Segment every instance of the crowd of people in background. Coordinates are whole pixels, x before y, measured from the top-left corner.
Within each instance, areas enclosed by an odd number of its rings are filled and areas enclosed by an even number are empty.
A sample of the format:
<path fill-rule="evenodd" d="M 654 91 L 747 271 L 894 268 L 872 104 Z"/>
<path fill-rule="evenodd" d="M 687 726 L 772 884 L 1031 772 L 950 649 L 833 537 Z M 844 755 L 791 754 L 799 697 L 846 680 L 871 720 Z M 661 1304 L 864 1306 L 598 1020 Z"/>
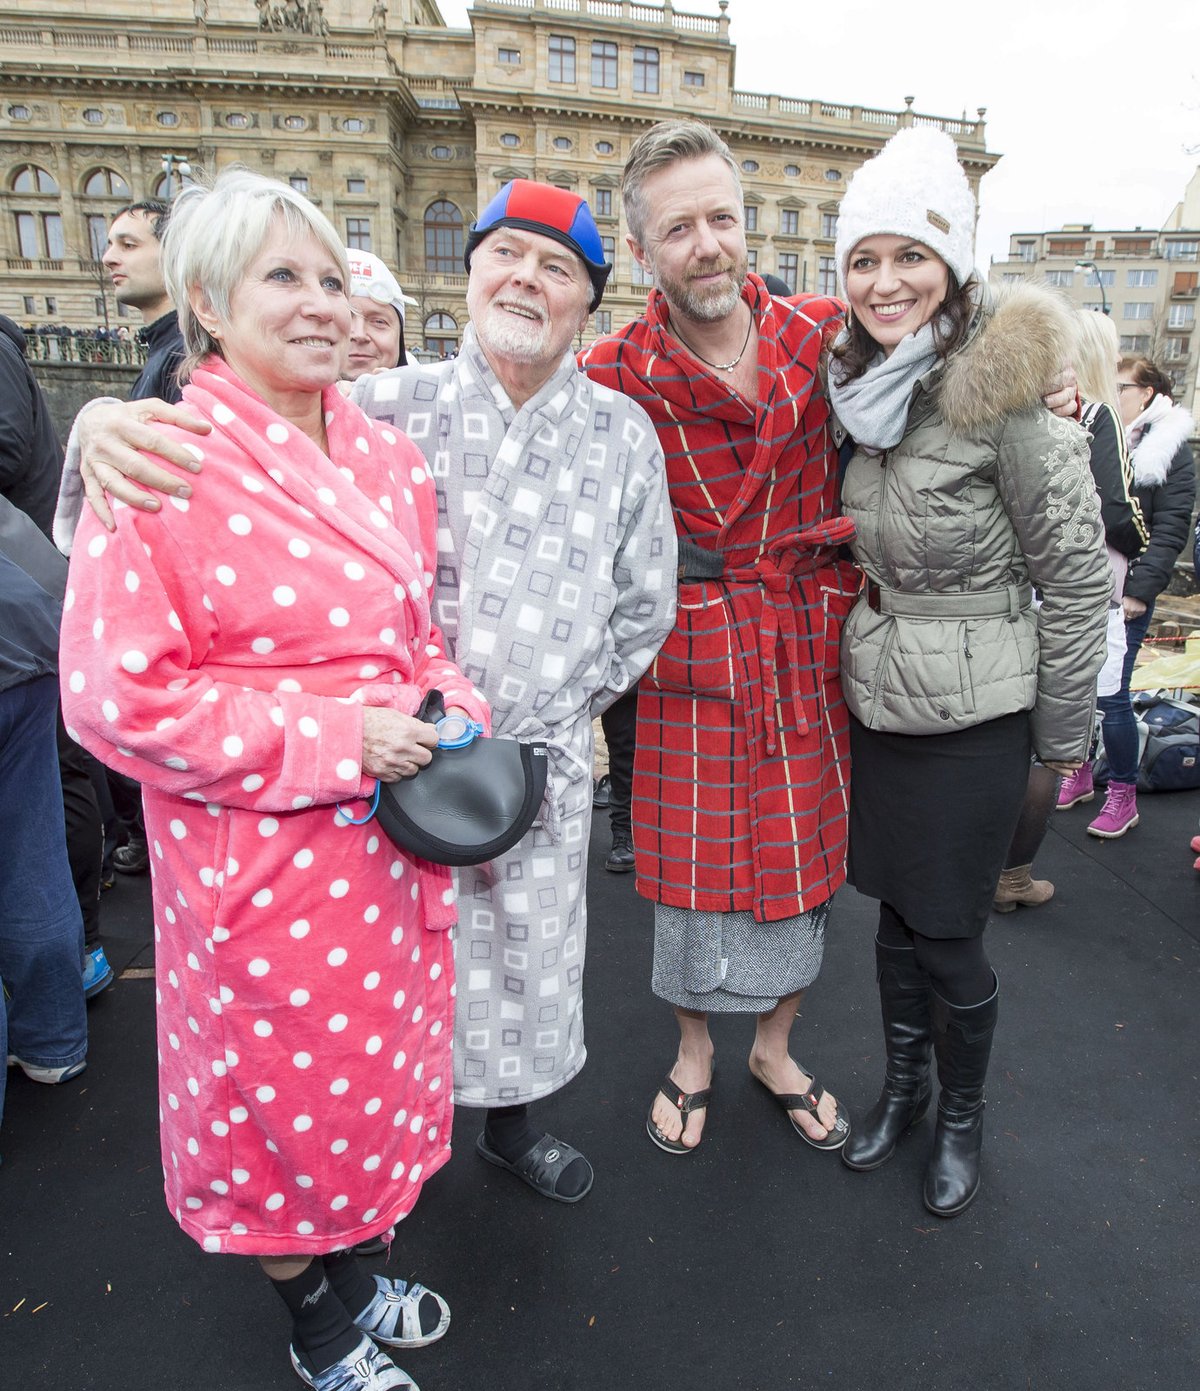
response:
<path fill-rule="evenodd" d="M 921 1196 L 930 1213 L 954 1218 L 980 1191 L 986 1075 L 999 1024 L 1000 982 L 982 945 L 989 912 L 1047 903 L 1054 887 L 1031 872 L 1051 812 L 1091 800 L 1096 727 L 1111 767 L 1106 800 L 1090 834 L 1115 841 L 1138 825 L 1132 666 L 1192 521 L 1192 423 L 1154 362 L 1126 356 L 1043 287 L 995 295 L 974 274 L 975 201 L 951 139 L 929 129 L 902 130 L 851 179 L 837 226 L 838 299 L 792 293 L 749 272 L 739 170 L 726 144 L 701 121 L 653 125 L 630 149 L 622 191 L 631 252 L 654 286 L 641 316 L 574 352 L 612 270 L 588 203 L 572 192 L 515 178 L 479 214 L 466 241 L 469 322 L 454 360 L 410 362 L 401 282 L 379 257 L 346 249 L 310 199 L 241 168 L 115 216 L 103 263 L 141 330 L 0 329 L 10 447 L 0 471 L 0 793 L 6 845 L 38 844 L 0 871 L 0 916 L 36 927 L 0 936 L 0 1045 L 33 1081 L 67 1083 L 87 1067 L 86 1003 L 114 978 L 99 935 L 102 884 L 153 869 L 163 1170 L 171 1213 L 203 1251 L 255 1256 L 291 1316 L 290 1364 L 317 1391 L 412 1391 L 390 1355 L 443 1337 L 450 1307 L 424 1285 L 363 1272 L 449 1153 L 452 1104 L 481 1112 L 476 1154 L 552 1202 L 581 1202 L 596 1177 L 583 1151 L 546 1130 L 539 1107 L 583 1068 L 588 845 L 594 804 L 611 809 L 612 848 L 604 862 L 654 904 L 653 993 L 673 1011 L 679 1043 L 644 1116 L 649 1141 L 676 1159 L 695 1152 L 716 1099 L 711 1014 L 753 1017 L 748 1067 L 800 1141 L 860 1172 L 879 1170 L 932 1107 L 936 1117 Z M 451 871 L 410 856 L 343 808 L 429 766 L 440 732 L 418 713 L 433 688 L 463 720 L 548 748 L 547 796 L 527 840 L 493 862 Z M 886 1058 L 880 1097 L 861 1114 L 791 1053 L 799 1004 L 816 981 L 845 881 L 879 903 L 874 959 Z M 62 345 L 145 358 L 128 400 L 86 407 L 63 455 L 24 357 L 66 356 Z M 609 734 L 609 781 L 594 787 L 594 720 Z"/>

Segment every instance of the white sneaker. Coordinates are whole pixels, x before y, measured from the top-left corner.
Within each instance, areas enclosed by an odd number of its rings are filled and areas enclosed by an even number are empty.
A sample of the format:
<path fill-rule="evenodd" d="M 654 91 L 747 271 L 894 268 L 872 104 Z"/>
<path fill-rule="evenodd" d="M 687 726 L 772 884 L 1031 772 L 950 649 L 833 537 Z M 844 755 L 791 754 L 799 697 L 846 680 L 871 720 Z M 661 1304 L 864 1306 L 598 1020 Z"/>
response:
<path fill-rule="evenodd" d="M 30 1080 L 46 1084 L 57 1084 L 71 1080 L 79 1076 L 87 1068 L 86 1060 L 60 1067 L 44 1067 L 24 1061 L 10 1053 L 7 1057 L 7 1066 L 19 1066 Z"/>

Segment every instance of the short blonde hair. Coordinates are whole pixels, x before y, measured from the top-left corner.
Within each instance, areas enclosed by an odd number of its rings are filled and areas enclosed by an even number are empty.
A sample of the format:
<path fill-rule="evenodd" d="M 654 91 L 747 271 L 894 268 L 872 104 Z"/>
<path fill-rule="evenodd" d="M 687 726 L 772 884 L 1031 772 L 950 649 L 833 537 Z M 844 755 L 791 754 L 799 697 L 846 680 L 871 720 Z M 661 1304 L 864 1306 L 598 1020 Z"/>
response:
<path fill-rule="evenodd" d="M 657 123 L 641 135 L 633 145 L 624 167 L 622 178 L 622 199 L 629 233 L 638 246 L 644 246 L 649 211 L 643 189 L 645 179 L 652 174 L 679 161 L 699 159 L 714 155 L 722 159 L 731 172 L 740 202 L 742 197 L 740 172 L 728 145 L 705 123 L 693 120 L 671 120 Z"/>
<path fill-rule="evenodd" d="M 1107 315 L 1086 309 L 1077 309 L 1074 314 L 1074 328 L 1073 359 L 1081 396 L 1089 402 L 1105 403 L 1117 411 L 1118 399 L 1116 362 L 1119 355 L 1119 338 L 1115 324 Z"/>
<path fill-rule="evenodd" d="M 312 234 L 340 268 L 345 286 L 350 286 L 346 251 L 332 224 L 305 196 L 289 186 L 236 165 L 223 170 L 211 185 L 188 184 L 174 200 L 163 244 L 162 265 L 165 283 L 175 306 L 187 354 L 179 370 L 179 381 L 186 381 L 202 359 L 221 352 L 219 341 L 210 335 L 192 309 L 188 292 L 199 287 L 220 320 L 229 317 L 231 295 L 264 245 L 277 219 L 293 234 Z"/>

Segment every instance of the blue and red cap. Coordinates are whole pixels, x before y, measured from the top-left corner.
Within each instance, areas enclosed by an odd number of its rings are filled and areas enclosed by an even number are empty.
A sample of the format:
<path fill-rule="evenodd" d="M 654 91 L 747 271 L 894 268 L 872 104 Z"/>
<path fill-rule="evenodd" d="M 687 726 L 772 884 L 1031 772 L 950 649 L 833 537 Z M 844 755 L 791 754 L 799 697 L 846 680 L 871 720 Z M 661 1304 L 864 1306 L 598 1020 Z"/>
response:
<path fill-rule="evenodd" d="M 504 185 L 469 229 L 463 261 L 469 272 L 473 251 L 488 234 L 500 227 L 508 226 L 548 236 L 569 248 L 584 262 L 593 287 L 592 312 L 599 306 L 612 265 L 606 262 L 599 230 L 587 202 L 581 197 L 567 190 L 523 179 L 515 179 Z"/>

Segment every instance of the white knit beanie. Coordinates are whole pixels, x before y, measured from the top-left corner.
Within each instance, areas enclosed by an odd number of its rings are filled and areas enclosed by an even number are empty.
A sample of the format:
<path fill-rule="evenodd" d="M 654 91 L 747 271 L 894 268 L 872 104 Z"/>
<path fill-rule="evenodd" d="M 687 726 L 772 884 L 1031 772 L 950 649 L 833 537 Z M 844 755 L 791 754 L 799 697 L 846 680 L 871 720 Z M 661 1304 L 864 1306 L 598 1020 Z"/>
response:
<path fill-rule="evenodd" d="M 835 249 L 840 291 L 845 298 L 846 273 L 851 253 L 862 239 L 879 234 L 910 237 L 931 248 L 946 262 L 960 286 L 974 273 L 975 201 L 951 137 L 932 127 L 909 127 L 896 133 L 876 156 L 855 171 L 840 204 Z"/>

